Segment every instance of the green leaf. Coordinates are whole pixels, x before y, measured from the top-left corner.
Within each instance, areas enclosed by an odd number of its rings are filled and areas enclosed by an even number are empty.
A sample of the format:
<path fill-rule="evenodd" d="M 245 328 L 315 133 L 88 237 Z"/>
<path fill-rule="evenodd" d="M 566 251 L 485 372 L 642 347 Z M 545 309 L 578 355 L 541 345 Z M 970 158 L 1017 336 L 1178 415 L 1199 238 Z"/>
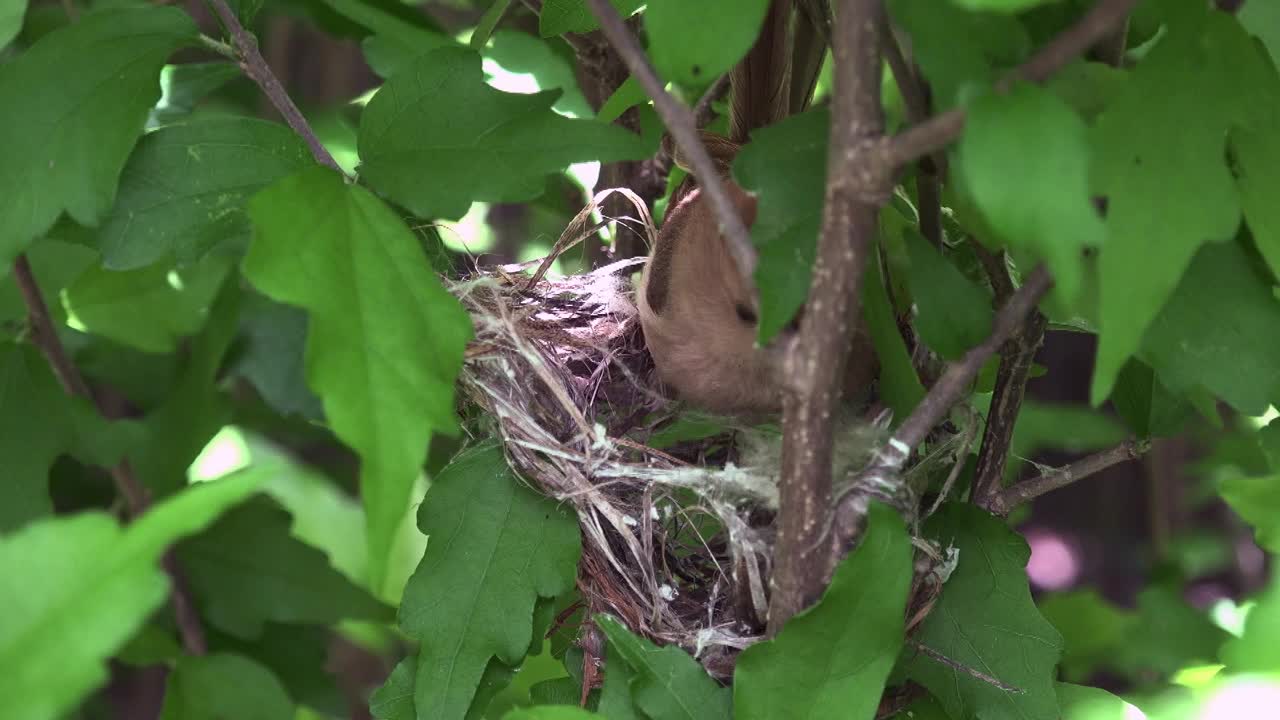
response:
<path fill-rule="evenodd" d="M 27 0 L 0 0 L 0 50 L 4 49 L 17 35 L 22 28 L 27 6 Z"/>
<path fill-rule="evenodd" d="M 789 620 L 774 639 L 748 647 L 738 659 L 734 677 L 734 717 L 744 720 L 786 717 L 825 717 L 874 718 L 886 681 L 902 648 L 905 606 L 912 577 L 912 545 L 904 524 L 894 510 L 875 502 L 870 508 L 866 533 L 857 548 L 841 562 L 819 604 Z"/>
<path fill-rule="evenodd" d="M 169 53 L 195 38 L 196 28 L 188 15 L 175 7 L 147 7 L 86 13 L 79 21 L 48 34 L 18 58 L 0 67 L 0 144 L 0 217 L 7 218 L 0 226 L 0 259 L 4 265 L 52 226 L 64 210 L 81 225 L 95 225 L 112 205 L 118 176 L 159 94 L 158 73 Z"/>
<path fill-rule="evenodd" d="M 599 29 L 599 24 L 586 4 L 586 0 L 545 0 L 539 16 L 539 32 L 544 38 L 567 33 L 584 33 Z M 622 16 L 628 17 L 644 4 L 644 0 L 609 0 Z"/>
<path fill-rule="evenodd" d="M 278 679 L 269 669 L 246 657 L 227 653 L 219 653 L 205 656 L 181 658 L 168 676 L 163 709 L 159 720 L 222 720 L 227 717 L 242 720 L 280 720 L 294 717 L 295 707 Z"/>
<path fill-rule="evenodd" d="M 160 555 L 172 540 L 199 531 L 225 510 L 256 490 L 251 481 L 231 479 L 194 487 L 158 505 L 123 529 L 106 513 L 88 513 L 39 521 L 0 539 L 0 573 L 7 579 L 0 587 L 0 606 L 6 607 L 4 623 L 0 623 L 0 665 L 6 669 L 0 676 L 0 716 L 33 720 L 54 720 L 73 708 L 83 696 L 106 681 L 104 660 L 122 646 L 165 599 L 169 583 L 157 565 Z"/>
<path fill-rule="evenodd" d="M 318 625 L 285 625 L 272 623 L 267 625 L 261 636 L 253 641 L 245 641 L 214 631 L 209 632 L 209 645 L 211 653 L 236 653 L 262 665 L 276 677 L 295 703 L 339 718 L 349 711 L 349 702 L 338 685 L 337 668 L 330 669 L 330 649 L 334 644 L 334 634 L 329 628 Z"/>
<path fill-rule="evenodd" d="M 604 716 L 589 711 L 572 705 L 560 705 L 525 708 L 512 710 L 503 716 L 503 720 L 603 720 Z"/>
<path fill-rule="evenodd" d="M 64 290 L 62 298 L 64 308 L 73 324 L 88 332 L 152 353 L 173 352 L 183 338 L 198 331 L 203 324 L 220 286 L 231 267 L 230 260 L 211 255 L 199 264 L 184 268 L 175 268 L 172 263 L 163 261 L 135 270 L 115 271 L 92 265 Z"/>
<path fill-rule="evenodd" d="M 628 76 L 626 80 L 613 92 L 601 107 L 596 116 L 597 120 L 603 122 L 612 122 L 622 115 L 629 108 L 648 102 L 649 98 L 637 79 L 633 76 Z"/>
<path fill-rule="evenodd" d="M 562 115 L 591 118 L 594 114 L 579 86 L 572 56 L 556 50 L 551 43 L 534 35 L 514 30 L 503 29 L 494 33 L 490 45 L 482 51 L 487 84 L 499 90 L 514 93 L 528 93 L 531 86 L 540 91 L 559 89 L 563 92 L 551 108 Z M 611 120 L 601 119 L 605 123 Z"/>
<path fill-rule="evenodd" d="M 371 583 L 379 588 L 385 578 L 387 558 L 413 483 L 424 461 L 431 432 L 456 432 L 453 385 L 471 332 L 470 321 L 457 302 L 440 285 L 415 237 L 394 213 L 364 188 L 346 185 L 340 174 L 318 166 L 279 182 L 258 194 L 249 205 L 257 231 L 243 266 L 244 275 L 262 292 L 278 301 L 306 308 L 311 314 L 305 360 L 308 385 L 323 398 L 325 414 L 337 436 L 361 455 L 361 487 L 368 519 Z"/>
<path fill-rule="evenodd" d="M 1179 588 L 1168 584 L 1148 587 L 1138 595 L 1137 621 L 1115 658 L 1120 670 L 1129 674 L 1153 673 L 1166 677 L 1188 666 L 1213 662 L 1228 635 L 1201 612 L 1186 603 Z"/>
<path fill-rule="evenodd" d="M 1062 708 L 1062 720 L 1128 720 L 1139 717 L 1145 717 L 1138 708 L 1104 690 L 1093 687 L 1063 683 L 1057 683 L 1055 687 L 1058 700 Z"/>
<path fill-rule="evenodd" d="M 508 202 L 531 200 L 544 192 L 547 175 L 578 161 L 596 160 L 604 162 L 641 159 L 651 152 L 646 141 L 622 128 L 588 120 L 565 118 L 549 110 L 557 92 L 518 95 L 499 92 L 483 82 L 480 56 L 468 49 L 436 49 L 414 59 L 394 75 L 367 105 L 362 116 L 358 142 L 362 177 L 373 187 L 420 217 L 462 218 L 473 201 Z"/>
<path fill-rule="evenodd" d="M 1069 64 L 1055 74 L 1044 87 L 1061 99 L 1085 120 L 1091 122 L 1110 105 L 1115 95 L 1119 93 L 1128 76 L 1124 71 L 1101 62 L 1076 61 Z"/>
<path fill-rule="evenodd" d="M 1258 545 L 1270 552 L 1280 554 L 1280 474 L 1259 477 L 1241 476 L 1223 478 L 1219 483 L 1218 491 L 1222 497 L 1241 518 L 1254 528 Z"/>
<path fill-rule="evenodd" d="M 489 445 L 463 453 L 434 480 L 419 511 L 419 527 L 430 538 L 423 560 L 406 587 L 399 615 L 400 626 L 411 637 L 421 641 L 413 696 L 419 718 L 461 718 L 467 715 L 483 673 L 492 660 L 511 667 L 518 666 L 530 647 L 534 607 L 538 598 L 553 598 L 573 588 L 581 542 L 575 517 L 567 509 L 527 488 L 508 466 L 499 447 Z"/>
<path fill-rule="evenodd" d="M 1007 93 L 990 93 L 969 103 L 967 118 L 958 151 L 958 167 L 965 186 L 993 233 L 1011 247 L 1029 252 L 1047 264 L 1055 279 L 1055 290 L 1069 303 L 1079 296 L 1084 270 L 1083 249 L 1100 245 L 1105 237 L 1105 227 L 1091 203 L 1088 184 L 1089 153 L 1086 126 L 1067 104 L 1047 91 L 1031 85 L 1019 84 Z"/>
<path fill-rule="evenodd" d="M 1280 119 L 1280 76 L 1264 48 L 1254 44 L 1240 32 L 1239 42 L 1244 46 L 1236 49 L 1240 56 L 1234 59 L 1234 71 L 1240 74 L 1242 83 L 1247 83 L 1247 93 L 1240 99 L 1241 111 L 1229 135 L 1232 168 L 1244 215 L 1259 250 L 1267 261 L 1273 273 L 1280 274 L 1280 214 L 1273 200 L 1280 183 L 1280 140 L 1273 131 Z"/>
<path fill-rule="evenodd" d="M 1170 391 L 1184 395 L 1201 385 L 1246 415 L 1262 415 L 1280 385 L 1280 305 L 1272 293 L 1271 281 L 1239 244 L 1212 244 L 1200 250 L 1167 302 L 1147 330 L 1139 350 L 1139 357 L 1153 367 Z"/>
<path fill-rule="evenodd" d="M 188 468 L 208 442 L 230 419 L 230 406 L 215 383 L 225 355 L 238 327 L 240 291 L 240 276 L 230 273 L 210 310 L 203 330 L 192 339 L 186 364 L 177 380 L 164 396 L 164 401 L 144 419 L 147 441 L 131 458 L 138 476 L 156 495 L 163 497 L 186 486 Z"/>
<path fill-rule="evenodd" d="M 398 663 L 384 684 L 373 693 L 370 699 L 370 714 L 377 720 L 418 720 L 414 708 L 414 679 L 417 673 L 417 655 L 409 655 Z"/>
<path fill-rule="evenodd" d="M 643 19 L 650 44 L 649 51 L 656 69 L 665 79 L 689 86 L 707 85 L 728 71 L 743 57 L 756 41 L 769 6 L 769 0 L 702 0 L 698 2 L 683 0 L 648 0 Z"/>
<path fill-rule="evenodd" d="M 1138 351 L 1144 334 L 1176 287 L 1199 247 L 1206 242 L 1227 240 L 1235 236 L 1241 214 L 1235 183 L 1224 161 L 1226 135 L 1237 93 L 1250 91 L 1237 87 L 1236 70 L 1220 57 L 1228 52 L 1224 47 L 1241 40 L 1234 19 L 1193 3 L 1181 3 L 1176 10 L 1198 16 L 1194 18 L 1175 17 L 1168 32 L 1134 70 L 1110 108 L 1101 115 L 1092 134 L 1094 191 L 1107 196 L 1107 243 L 1100 261 L 1101 331 L 1091 395 L 1094 405 L 1106 398 L 1126 360 Z M 1152 364 L 1173 390 L 1174 381 L 1157 362 Z"/>
<path fill-rule="evenodd" d="M 598 712 L 610 720 L 647 720 L 637 705 L 631 690 L 635 672 L 628 663 L 620 661 L 610 664 L 606 669 L 604 682 L 600 692 Z"/>
<path fill-rule="evenodd" d="M 165 65 L 160 73 L 161 97 L 152 110 L 147 122 L 147 128 L 151 129 L 174 122 L 190 114 L 199 102 L 231 81 L 242 76 L 240 69 L 232 62 L 209 62 L 205 63 L 188 63 L 176 65 Z"/>
<path fill-rule="evenodd" d="M 176 551 L 190 586 L 208 620 L 223 631 L 248 640 L 260 636 L 265 622 L 332 624 L 345 620 L 391 621 L 392 611 L 332 568 L 324 554 L 290 535 L 290 516 L 269 500 L 259 499 L 232 510 L 204 532 L 181 543 Z"/>
<path fill-rule="evenodd" d="M 1079 453 L 1096 451 L 1118 444 L 1126 437 L 1125 428 L 1112 417 L 1084 406 L 1056 405 L 1025 401 L 1016 421 L 1011 446 L 1010 459 L 1031 457 L 1041 450 L 1047 448 Z M 1017 463 L 1010 462 L 1010 470 L 1016 469 Z"/>
<path fill-rule="evenodd" d="M 917 653 L 906 664 L 908 676 L 928 689 L 954 718 L 974 716 L 982 720 L 1058 720 L 1058 707 L 1054 692 L 1054 671 L 1063 648 L 1063 639 L 1035 607 L 1028 588 L 1025 567 L 1030 554 L 1027 543 L 1001 521 L 970 505 L 949 504 L 927 521 L 924 534 L 958 550 L 958 565 L 944 586 L 940 597 L 916 637 L 920 643 L 967 667 L 977 670 L 1021 691 L 1016 693 L 995 686 Z"/>
<path fill-rule="evenodd" d="M 658 647 L 649 641 L 633 634 L 621 623 L 611 616 L 600 614 L 594 620 L 607 638 L 609 655 L 625 663 L 631 672 L 630 691 L 635 704 L 646 716 L 666 720 L 711 720 L 732 717 L 730 690 L 717 684 L 690 655 L 677 646 Z"/>
<path fill-rule="evenodd" d="M 55 378 L 45 359 L 35 347 L 0 341 L 0 455 L 5 458 L 4 480 L 0 485 L 0 533 L 18 529 L 27 522 L 52 513 L 48 479 L 50 467 L 59 454 L 71 452 L 86 462 L 110 466 L 140 439 L 137 426 L 126 422 L 109 423 L 101 419 L 92 405 L 83 399 L 69 397 Z"/>
<path fill-rule="evenodd" d="M 925 395 L 925 391 L 917 375 L 899 328 L 895 314 L 888 295 L 888 291 L 881 277 L 879 261 L 874 256 L 867 264 L 864 276 L 862 292 L 863 312 L 875 352 L 880 366 L 879 381 L 880 394 L 899 422 L 905 419 Z"/>
<path fill-rule="evenodd" d="M 1221 652 L 1221 659 L 1231 673 L 1275 673 L 1280 671 L 1280 643 L 1275 642 L 1280 635 L 1280 576 L 1273 576 L 1270 586 L 1257 599 L 1257 603 L 1249 613 L 1242 636 L 1227 641 Z"/>
<path fill-rule="evenodd" d="M 246 297 L 241 314 L 241 330 L 245 343 L 230 370 L 251 382 L 269 406 L 283 414 L 296 414 L 311 420 L 320 420 L 323 416 L 321 401 L 306 385 L 304 367 L 304 351 L 308 325 L 307 313 L 296 307 L 275 302 L 255 293 Z"/>
<path fill-rule="evenodd" d="M 1134 615 L 1112 605 L 1091 589 L 1054 593 L 1040 602 L 1039 609 L 1046 619 L 1053 624 L 1065 641 L 1061 666 L 1066 678 L 1082 682 L 1097 670 L 1114 667 L 1113 661 L 1136 622 Z"/>
<path fill-rule="evenodd" d="M 907 31 L 912 39 L 913 57 L 930 83 L 938 109 L 946 109 L 958 103 L 963 90 L 990 85 L 996 79 L 999 70 L 1012 67 L 1024 59 L 1031 49 L 1031 38 L 1018 20 L 1006 14 L 969 12 L 952 3 L 935 0 L 889 0 L 888 7 L 895 23 Z"/>
<path fill-rule="evenodd" d="M 93 242 L 102 250 L 104 267 L 115 270 L 141 268 L 171 254 L 181 264 L 196 262 L 211 250 L 225 243 L 240 251 L 247 243 L 252 229 L 244 206 L 249 196 L 275 181 L 314 163 L 304 143 L 287 126 L 255 119 L 230 117 L 199 121 L 164 128 L 146 135 L 139 143 L 122 174 L 116 203 L 95 234 Z"/>
<path fill-rule="evenodd" d="M 990 295 L 962 273 L 959 269 L 940 254 L 912 227 L 904 232 L 911 261 L 910 275 L 911 293 L 918 310 L 915 327 L 927 344 L 946 359 L 955 360 L 987 338 L 991 331 L 992 308 Z"/>
<path fill-rule="evenodd" d="M 1117 411 L 1134 433 L 1140 437 L 1166 437 L 1175 435 L 1181 431 L 1193 410 L 1186 401 L 1172 394 L 1149 366 L 1135 359 L 1131 359 L 1121 372 L 1111 396 L 1111 400 Z"/>
<path fill-rule="evenodd" d="M 758 200 L 757 216 L 751 230 L 753 242 L 760 251 L 760 259 L 754 278 L 760 294 L 761 310 L 758 341 L 763 345 L 789 323 L 807 298 L 819 231 L 824 193 L 827 141 L 829 118 L 826 109 L 815 109 L 754 132 L 752 141 L 737 156 L 733 164 L 734 177 L 742 187 L 755 193 Z"/>
<path fill-rule="evenodd" d="M 1280 62 L 1280 4 L 1253 1 L 1244 3 L 1237 13 L 1238 19 L 1246 29 L 1261 40 L 1268 50 L 1273 62 Z"/>

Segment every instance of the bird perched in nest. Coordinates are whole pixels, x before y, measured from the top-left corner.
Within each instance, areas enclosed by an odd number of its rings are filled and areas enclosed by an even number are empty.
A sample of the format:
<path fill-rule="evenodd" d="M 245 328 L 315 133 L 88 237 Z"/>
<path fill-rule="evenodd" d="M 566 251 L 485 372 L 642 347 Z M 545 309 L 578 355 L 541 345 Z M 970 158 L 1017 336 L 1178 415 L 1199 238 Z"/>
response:
<path fill-rule="evenodd" d="M 676 193 L 641 277 L 637 294 L 640 322 L 660 379 L 683 401 L 702 410 L 725 415 L 758 416 L 780 412 L 783 394 L 781 358 L 777 348 L 761 348 L 756 345 L 759 300 L 752 279 L 743 277 L 730 254 L 711 202 L 688 180 Z M 733 158 L 752 130 L 775 122 L 808 106 L 824 46 L 815 38 L 793 49 L 790 36 L 792 1 L 774 0 L 756 44 L 730 74 L 730 138 L 703 133 L 702 139 L 717 166 L 731 200 L 748 228 L 755 222 L 757 200 L 728 177 Z M 859 394 L 874 378 L 874 359 L 863 324 L 859 322 L 845 372 L 844 395 Z M 671 154 L 677 164 L 689 170 L 678 149 Z M 793 56 L 798 86 L 792 91 Z M 795 27 L 802 28 L 805 17 L 797 17 Z"/>

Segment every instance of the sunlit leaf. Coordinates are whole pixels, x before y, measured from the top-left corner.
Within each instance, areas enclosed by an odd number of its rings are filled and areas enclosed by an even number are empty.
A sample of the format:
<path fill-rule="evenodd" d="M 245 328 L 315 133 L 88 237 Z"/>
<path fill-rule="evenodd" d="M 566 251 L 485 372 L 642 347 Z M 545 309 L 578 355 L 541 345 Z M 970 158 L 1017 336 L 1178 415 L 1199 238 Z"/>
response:
<path fill-rule="evenodd" d="M 1063 102 L 1047 91 L 1024 83 L 1009 92 L 986 94 L 969 103 L 967 120 L 958 151 L 958 167 L 967 190 L 993 233 L 1005 244 L 1028 251 L 1048 265 L 1055 279 L 1055 290 L 1071 303 L 1078 297 L 1082 281 L 1084 249 L 1101 245 L 1105 234 L 1104 224 L 1091 204 L 1088 184 L 1089 150 L 1084 122 Z"/>
<path fill-rule="evenodd" d="M 400 218 L 364 188 L 346 185 L 340 175 L 319 166 L 274 184 L 251 200 L 250 210 L 257 232 L 243 266 L 244 275 L 260 290 L 275 300 L 306 308 L 311 316 L 305 360 L 308 384 L 323 399 L 325 414 L 336 434 L 361 455 L 361 487 L 369 523 L 370 575 L 375 587 L 382 585 L 389 551 L 432 433 L 456 431 L 453 385 L 471 329 L 469 317 L 439 283 L 415 238 Z"/>
<path fill-rule="evenodd" d="M 1219 484 L 1218 490 L 1222 497 L 1243 520 L 1253 527 L 1258 545 L 1270 552 L 1280 554 L 1280 475 L 1262 476 L 1235 476 L 1223 478 Z"/>
<path fill-rule="evenodd" d="M 0 716 L 33 720 L 54 720 L 73 708 L 84 695 L 107 680 L 104 660 L 125 642 L 166 597 L 169 582 L 158 566 L 159 556 L 172 540 L 200 531 L 223 511 L 255 491 L 251 480 L 233 479 L 194 487 L 158 505 L 124 529 L 106 513 L 88 513 L 39 521 L 0 539 L 0 571 L 7 580 L 0 587 L 0 604 L 6 609 L 5 622 L 0 625 L 0 665 L 7 670 L 0 675 Z"/>
<path fill-rule="evenodd" d="M 210 62 L 206 63 L 187 63 L 175 65 L 166 65 L 161 69 L 160 81 L 162 93 L 160 99 L 152 110 L 147 122 L 148 129 L 176 122 L 190 114 L 199 102 L 233 80 L 242 76 L 240 69 L 232 62 Z"/>
<path fill-rule="evenodd" d="M 460 718 L 466 716 L 490 662 L 517 667 L 529 649 L 532 637 L 534 607 L 538 598 L 552 598 L 572 589 L 581 548 L 578 526 L 571 512 L 526 487 L 508 466 L 500 448 L 491 445 L 474 449 L 459 457 L 434 480 L 419 511 L 419 528 L 430 537 L 425 555 L 406 588 L 399 614 L 399 624 L 408 635 L 421 642 L 412 698 L 419 717 Z"/>
<path fill-rule="evenodd" d="M 588 7 L 585 0 L 544 0 L 539 16 L 539 31 L 544 38 L 567 33 L 585 33 L 599 28 L 599 24 Z M 625 17 L 630 15 L 644 4 L 644 0 L 610 0 L 611 4 Z"/>
<path fill-rule="evenodd" d="M 874 717 L 886 681 L 902 647 L 905 606 L 912 577 L 911 542 L 902 521 L 892 509 L 877 503 L 870 507 L 867 529 L 857 548 L 839 565 L 819 604 L 789 620 L 775 638 L 749 647 L 738 659 L 734 676 L 734 717 L 744 720 L 789 717 Z"/>
<path fill-rule="evenodd" d="M 122 167 L 160 93 L 158 74 L 169 53 L 195 38 L 195 24 L 183 10 L 170 7 L 144 7 L 86 13 L 79 21 L 48 34 L 16 59 L 0 66 L 0 152 L 0 218 L 0 260 L 6 268 L 12 258 L 52 226 L 64 210 L 81 225 L 96 225 L 111 206 Z"/>
<path fill-rule="evenodd" d="M 22 28 L 24 18 L 27 8 L 28 0 L 0 0 L 0 50 L 8 45 L 17 35 Z"/>
<path fill-rule="evenodd" d="M 1221 651 L 1221 659 L 1229 671 L 1236 673 L 1280 673 L 1280 643 L 1275 642 L 1280 635 L 1280 577 L 1273 578 L 1268 589 L 1258 598 L 1257 603 L 1249 613 L 1242 636 L 1229 640 Z"/>
<path fill-rule="evenodd" d="M 549 109 L 557 93 L 520 95 L 498 92 L 483 82 L 479 55 L 464 49 L 436 49 L 414 59 L 396 73 L 370 101 L 362 116 L 359 138 L 360 174 L 371 186 L 421 217 L 462 218 L 473 201 L 500 202 L 530 200 L 544 192 L 547 175 L 578 161 L 641 160 L 653 150 L 641 138 L 619 127 L 593 121 L 562 117 Z"/>
<path fill-rule="evenodd" d="M 668 80 L 692 86 L 704 85 L 713 82 L 741 59 L 756 41 L 769 6 L 768 0 L 701 0 L 695 3 L 684 0 L 648 0 L 643 21 L 649 38 L 649 53 L 657 70 Z"/>

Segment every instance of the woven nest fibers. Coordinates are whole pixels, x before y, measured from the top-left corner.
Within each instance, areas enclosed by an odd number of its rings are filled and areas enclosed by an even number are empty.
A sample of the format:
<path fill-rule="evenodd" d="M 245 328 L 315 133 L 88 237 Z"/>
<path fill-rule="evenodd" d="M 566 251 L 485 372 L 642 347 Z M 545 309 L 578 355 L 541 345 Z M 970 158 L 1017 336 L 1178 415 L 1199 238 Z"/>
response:
<path fill-rule="evenodd" d="M 634 631 L 662 644 L 678 644 L 694 654 L 713 675 L 729 677 L 738 652 L 761 638 L 767 605 L 781 438 L 777 427 L 740 427 L 717 418 L 692 418 L 663 394 L 644 344 L 631 289 L 631 276 L 644 262 L 642 258 L 617 262 L 584 275 L 545 277 L 550 258 L 531 275 L 532 264 L 483 269 L 449 286 L 473 318 L 475 333 L 458 384 L 474 433 L 500 437 L 511 466 L 538 491 L 575 507 L 584 538 L 579 584 L 588 611 L 614 614 Z M 844 422 L 838 428 L 837 478 L 862 468 L 883 432 L 881 423 Z"/>

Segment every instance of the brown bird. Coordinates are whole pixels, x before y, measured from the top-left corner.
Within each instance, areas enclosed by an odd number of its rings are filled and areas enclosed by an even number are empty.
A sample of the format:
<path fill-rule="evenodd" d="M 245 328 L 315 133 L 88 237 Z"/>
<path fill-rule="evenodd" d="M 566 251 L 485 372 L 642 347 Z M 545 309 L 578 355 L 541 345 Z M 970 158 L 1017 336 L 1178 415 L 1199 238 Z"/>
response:
<path fill-rule="evenodd" d="M 640 280 L 637 295 L 641 326 L 660 379 L 682 400 L 697 408 L 719 414 L 756 417 L 781 411 L 783 393 L 779 351 L 756 346 L 759 301 L 753 282 L 739 273 L 710 202 L 697 187 L 677 191 Z M 755 46 L 731 73 L 730 138 L 703 133 L 703 140 L 718 167 L 731 199 L 748 228 L 755 222 L 757 200 L 728 177 L 728 170 L 740 146 L 751 130 L 777 121 L 808 103 L 807 93 L 790 93 L 791 50 L 787 29 L 790 25 L 791 2 L 775 0 Z M 861 323 L 845 376 L 846 397 L 867 388 L 875 372 L 873 356 Z M 678 151 L 671 153 L 677 164 L 689 169 Z M 799 80 L 812 89 L 812 76 Z"/>

